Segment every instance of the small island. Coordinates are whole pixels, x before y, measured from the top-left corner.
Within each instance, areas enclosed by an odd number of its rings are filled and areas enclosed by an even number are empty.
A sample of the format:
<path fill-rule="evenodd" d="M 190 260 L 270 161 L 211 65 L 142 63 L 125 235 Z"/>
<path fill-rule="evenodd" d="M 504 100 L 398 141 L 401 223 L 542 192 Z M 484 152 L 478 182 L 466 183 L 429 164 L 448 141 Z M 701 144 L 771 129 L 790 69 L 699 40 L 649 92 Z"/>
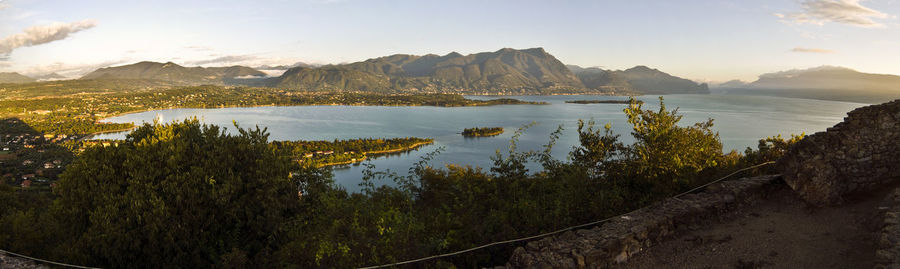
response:
<path fill-rule="evenodd" d="M 565 101 L 565 103 L 582 104 L 628 104 L 631 102 L 628 100 L 572 100 L 570 101 Z M 644 101 L 636 100 L 637 105 L 638 104 L 642 104 L 643 102 Z"/>
<path fill-rule="evenodd" d="M 302 165 L 307 165 L 315 167 L 321 167 L 351 164 L 362 162 L 371 157 L 414 150 L 425 145 L 432 144 L 434 140 L 429 138 L 405 137 L 403 138 L 368 138 L 327 141 L 272 141 L 272 145 Z"/>
<path fill-rule="evenodd" d="M 473 128 L 466 128 L 462 133 L 463 136 L 468 137 L 486 137 L 499 135 L 503 133 L 504 129 L 501 127 L 477 127 Z"/>

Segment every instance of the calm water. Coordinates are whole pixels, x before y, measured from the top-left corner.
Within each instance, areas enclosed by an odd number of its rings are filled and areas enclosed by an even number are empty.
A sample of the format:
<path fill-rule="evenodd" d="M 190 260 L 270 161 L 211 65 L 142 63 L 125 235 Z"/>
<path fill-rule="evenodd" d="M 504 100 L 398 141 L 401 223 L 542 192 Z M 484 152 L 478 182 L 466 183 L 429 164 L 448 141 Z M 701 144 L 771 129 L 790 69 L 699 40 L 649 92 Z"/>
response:
<path fill-rule="evenodd" d="M 520 136 L 519 151 L 538 150 L 549 141 L 549 135 L 561 124 L 565 129 L 553 151 L 555 157 L 563 159 L 577 142 L 577 119 L 593 119 L 600 125 L 611 123 L 615 132 L 623 134 L 622 139 L 627 143 L 632 141 L 628 134 L 631 130 L 622 111 L 625 105 L 613 104 L 565 104 L 564 100 L 603 99 L 628 99 L 623 97 L 583 96 L 519 96 L 514 98 L 531 101 L 546 101 L 552 105 L 516 105 L 447 108 L 435 107 L 317 106 L 232 108 L 214 109 L 172 109 L 131 114 L 106 119 L 110 122 L 152 122 L 158 113 L 166 122 L 195 116 L 207 123 L 231 127 L 233 119 L 244 128 L 254 126 L 267 127 L 273 140 L 326 140 L 371 137 L 402 137 L 411 136 L 435 139 L 435 143 L 413 152 L 379 158 L 371 161 L 379 171 L 387 169 L 403 174 L 423 155 L 442 147 L 443 151 L 430 163 L 435 166 L 441 166 L 448 163 L 489 167 L 496 150 L 506 153 L 514 130 L 531 122 L 538 123 Z M 668 109 L 679 108 L 678 112 L 684 116 L 680 125 L 688 125 L 711 118 L 715 119 L 714 129 L 718 131 L 727 151 L 734 149 L 741 151 L 747 147 L 755 147 L 759 139 L 769 136 L 819 132 L 841 121 L 848 111 L 867 104 L 758 96 L 718 95 L 667 95 L 664 100 Z M 357 190 L 365 166 L 353 165 L 334 169 L 335 181 L 349 190 Z M 464 138 L 459 134 L 463 129 L 476 126 L 502 126 L 507 130 L 503 135 L 486 138 Z M 645 108 L 658 109 L 657 96 L 644 96 Z M 125 133 L 101 135 L 95 138 L 123 139 Z M 490 99 L 495 97 L 472 96 L 473 99 Z"/>

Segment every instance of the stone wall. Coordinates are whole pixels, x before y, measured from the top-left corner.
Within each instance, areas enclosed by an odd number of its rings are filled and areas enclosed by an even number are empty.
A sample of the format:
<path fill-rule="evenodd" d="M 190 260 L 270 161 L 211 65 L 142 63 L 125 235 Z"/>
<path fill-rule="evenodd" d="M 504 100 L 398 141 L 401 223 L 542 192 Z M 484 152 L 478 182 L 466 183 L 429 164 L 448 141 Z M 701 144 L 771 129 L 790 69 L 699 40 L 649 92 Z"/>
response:
<path fill-rule="evenodd" d="M 527 243 L 525 247 L 520 247 L 515 250 L 506 267 L 513 268 L 601 268 L 616 263 L 623 262 L 633 255 L 674 235 L 677 231 L 699 226 L 720 219 L 729 211 L 740 205 L 754 202 L 764 197 L 768 191 L 779 186 L 771 183 L 779 176 L 763 176 L 721 182 L 709 186 L 705 191 L 676 198 L 671 198 L 612 220 L 594 228 L 566 232 L 558 235 Z"/>
<path fill-rule="evenodd" d="M 900 268 L 900 188 L 893 191 L 886 199 L 885 204 L 884 220 L 882 228 L 879 235 L 878 249 L 876 253 L 877 261 L 875 268 Z"/>
<path fill-rule="evenodd" d="M 43 269 L 50 268 L 46 266 L 27 259 L 21 258 L 7 254 L 1 251 L 0 252 L 0 268 L 9 269 Z"/>
<path fill-rule="evenodd" d="M 844 121 L 825 131 L 810 135 L 793 146 L 776 165 L 787 183 L 805 200 L 818 206 L 841 204 L 844 196 L 852 193 L 872 190 L 886 185 L 900 178 L 900 99 L 887 103 L 859 108 L 849 112 Z"/>

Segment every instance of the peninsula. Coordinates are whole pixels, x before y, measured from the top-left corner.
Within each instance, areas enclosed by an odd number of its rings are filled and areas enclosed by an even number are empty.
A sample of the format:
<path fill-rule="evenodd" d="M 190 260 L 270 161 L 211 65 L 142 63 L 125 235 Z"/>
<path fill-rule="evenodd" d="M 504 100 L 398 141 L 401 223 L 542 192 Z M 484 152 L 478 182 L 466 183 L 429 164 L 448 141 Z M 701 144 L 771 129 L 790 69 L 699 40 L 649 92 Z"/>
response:
<path fill-rule="evenodd" d="M 571 100 L 569 101 L 565 101 L 565 103 L 580 104 L 628 104 L 631 102 L 628 100 Z M 644 102 L 637 99 L 636 103 L 641 104 Z"/>

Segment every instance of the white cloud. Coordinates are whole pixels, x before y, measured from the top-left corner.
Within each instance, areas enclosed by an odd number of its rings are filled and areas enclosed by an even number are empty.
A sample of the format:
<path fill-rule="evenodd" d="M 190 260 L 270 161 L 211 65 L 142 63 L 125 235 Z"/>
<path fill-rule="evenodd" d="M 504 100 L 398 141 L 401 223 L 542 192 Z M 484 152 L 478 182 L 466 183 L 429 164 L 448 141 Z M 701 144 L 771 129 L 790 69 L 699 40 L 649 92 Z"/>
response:
<path fill-rule="evenodd" d="M 836 53 L 835 51 L 826 49 L 818 48 L 812 48 L 796 47 L 791 50 L 792 52 L 805 53 L 814 53 L 827 54 Z"/>
<path fill-rule="evenodd" d="M 116 61 L 110 61 L 98 63 L 86 64 L 69 64 L 58 62 L 52 64 L 35 66 L 30 67 L 24 71 L 25 74 L 38 75 L 42 75 L 52 73 L 57 73 L 68 78 L 76 78 L 100 68 L 107 67 L 128 62 L 125 60 L 118 60 Z"/>
<path fill-rule="evenodd" d="M 10 7 L 10 5 L 5 3 L 0 2 L 0 10 L 2 10 Z"/>
<path fill-rule="evenodd" d="M 70 34 L 91 28 L 96 26 L 96 22 L 92 20 L 85 20 L 83 21 L 68 23 L 55 23 L 47 25 L 35 26 L 27 28 L 21 33 L 12 35 L 0 40 L 0 55 L 8 55 L 17 48 L 39 45 L 67 38 Z"/>
<path fill-rule="evenodd" d="M 194 45 L 196 46 L 186 46 L 183 48 L 196 51 L 213 51 L 213 48 L 206 46 L 198 46 Z"/>
<path fill-rule="evenodd" d="M 252 55 L 228 55 L 226 56 L 218 57 L 216 58 L 203 60 L 191 61 L 186 62 L 186 64 L 195 65 L 220 64 L 233 64 L 246 62 L 256 60 L 259 58 Z"/>
<path fill-rule="evenodd" d="M 823 25 L 827 22 L 833 22 L 847 24 L 862 27 L 883 27 L 885 25 L 874 20 L 889 18 L 889 15 L 881 12 L 861 5 L 859 0 L 805 0 L 801 2 L 801 12 L 785 13 L 775 13 L 774 15 L 782 20 L 799 24 L 810 24 Z"/>

